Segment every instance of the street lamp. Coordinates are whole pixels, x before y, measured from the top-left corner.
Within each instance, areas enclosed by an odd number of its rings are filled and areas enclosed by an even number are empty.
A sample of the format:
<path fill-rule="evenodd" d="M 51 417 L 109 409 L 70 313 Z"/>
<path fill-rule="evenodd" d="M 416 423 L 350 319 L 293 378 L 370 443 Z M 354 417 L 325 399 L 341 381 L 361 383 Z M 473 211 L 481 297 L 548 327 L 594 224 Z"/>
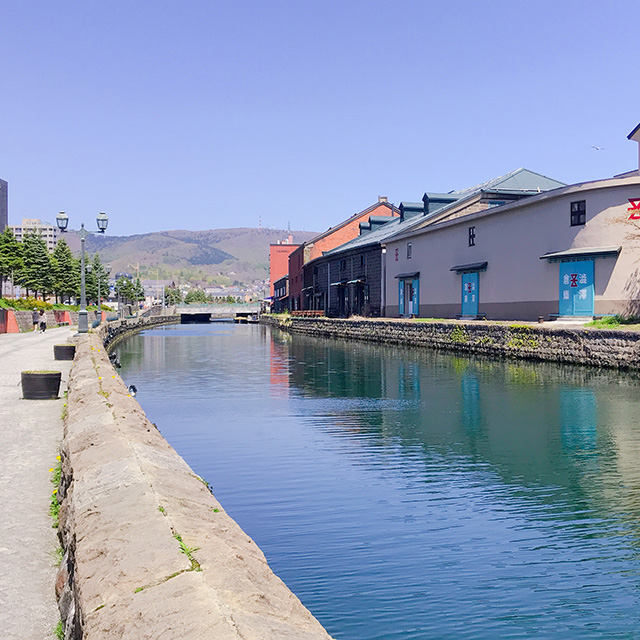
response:
<path fill-rule="evenodd" d="M 90 232 L 84 228 L 84 223 L 81 223 L 81 228 L 78 234 L 81 239 L 81 294 L 80 307 L 78 319 L 78 333 L 88 333 L 88 324 L 86 304 L 85 258 L 85 241 Z M 68 224 L 68 217 L 64 212 L 60 212 L 56 218 L 57 225 L 61 232 L 66 232 Z M 105 233 L 108 223 L 108 216 L 102 212 L 96 218 L 99 233 Z"/>

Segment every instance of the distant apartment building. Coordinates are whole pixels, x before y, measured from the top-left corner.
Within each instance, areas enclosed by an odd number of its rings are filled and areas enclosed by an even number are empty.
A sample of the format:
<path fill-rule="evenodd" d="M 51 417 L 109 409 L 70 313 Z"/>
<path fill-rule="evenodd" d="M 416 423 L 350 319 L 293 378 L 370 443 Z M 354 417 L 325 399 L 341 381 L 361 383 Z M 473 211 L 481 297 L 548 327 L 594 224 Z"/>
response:
<path fill-rule="evenodd" d="M 58 240 L 60 232 L 57 226 L 51 224 L 45 221 L 38 219 L 23 218 L 22 225 L 9 225 L 13 232 L 16 239 L 21 242 L 26 234 L 32 232 L 39 233 L 45 241 L 50 252 L 54 250 Z"/>
<path fill-rule="evenodd" d="M 8 224 L 8 183 L 4 180 L 0 179 L 0 233 L 4 232 Z"/>

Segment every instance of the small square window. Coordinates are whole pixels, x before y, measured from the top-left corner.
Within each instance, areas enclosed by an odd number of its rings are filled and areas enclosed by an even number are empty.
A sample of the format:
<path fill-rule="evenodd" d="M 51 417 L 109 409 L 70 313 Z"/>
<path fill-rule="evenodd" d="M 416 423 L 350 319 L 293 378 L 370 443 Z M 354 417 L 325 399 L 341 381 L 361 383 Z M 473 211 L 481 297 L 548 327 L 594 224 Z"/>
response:
<path fill-rule="evenodd" d="M 408 242 L 410 243 L 407 243 L 406 251 L 407 253 L 407 259 L 411 259 L 412 255 L 412 243 Z"/>
<path fill-rule="evenodd" d="M 468 228 L 468 246 L 475 246 L 475 226 L 472 226 Z"/>
<path fill-rule="evenodd" d="M 571 203 L 571 226 L 576 226 L 585 225 L 586 221 L 586 203 L 585 199 L 580 201 L 576 201 Z"/>

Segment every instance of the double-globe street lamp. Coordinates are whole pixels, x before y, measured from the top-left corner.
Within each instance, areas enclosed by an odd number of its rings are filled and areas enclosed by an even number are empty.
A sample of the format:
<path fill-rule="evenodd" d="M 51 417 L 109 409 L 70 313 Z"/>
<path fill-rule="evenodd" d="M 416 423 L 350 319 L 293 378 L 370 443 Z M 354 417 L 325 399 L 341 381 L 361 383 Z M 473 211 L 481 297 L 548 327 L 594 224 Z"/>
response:
<path fill-rule="evenodd" d="M 88 333 L 88 322 L 86 304 L 85 256 L 85 241 L 90 232 L 84 228 L 84 223 L 81 223 L 81 228 L 78 234 L 81 239 L 81 294 L 80 307 L 78 319 L 78 333 Z M 61 232 L 66 232 L 68 224 L 68 217 L 64 212 L 60 212 L 56 217 L 56 223 Z M 98 228 L 98 232 L 104 234 L 108 225 L 108 216 L 102 212 L 96 218 Z"/>

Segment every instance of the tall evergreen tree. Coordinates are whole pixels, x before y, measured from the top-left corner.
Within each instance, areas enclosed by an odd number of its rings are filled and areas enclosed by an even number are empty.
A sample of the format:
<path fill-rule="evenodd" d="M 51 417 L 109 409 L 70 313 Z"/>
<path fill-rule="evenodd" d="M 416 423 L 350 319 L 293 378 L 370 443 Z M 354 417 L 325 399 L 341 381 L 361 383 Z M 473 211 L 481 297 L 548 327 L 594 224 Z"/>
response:
<path fill-rule="evenodd" d="M 54 279 L 53 288 L 57 298 L 64 300 L 65 296 L 69 297 L 75 295 L 80 285 L 80 274 L 77 260 L 74 257 L 64 237 L 58 241 L 51 258 Z"/>
<path fill-rule="evenodd" d="M 120 277 L 116 283 L 116 290 L 122 301 L 126 303 L 131 303 L 135 300 L 135 295 L 134 286 L 130 279 L 124 277 Z"/>
<path fill-rule="evenodd" d="M 176 287 L 167 287 L 165 290 L 165 301 L 168 306 L 179 304 L 182 302 L 182 294 L 180 290 Z"/>
<path fill-rule="evenodd" d="M 139 278 L 137 278 L 134 287 L 134 291 L 135 301 L 137 302 L 141 301 L 145 299 L 145 293 L 144 288 Z"/>
<path fill-rule="evenodd" d="M 45 241 L 39 233 L 30 232 L 24 235 L 22 243 L 23 268 L 21 275 L 21 281 L 25 289 L 33 291 L 36 296 L 39 291 L 43 296 L 52 291 L 54 281 L 51 258 Z"/>
<path fill-rule="evenodd" d="M 3 282 L 8 278 L 14 279 L 20 276 L 20 272 L 22 268 L 22 246 L 15 238 L 11 229 L 8 226 L 0 236 L 0 297 L 2 297 Z"/>
<path fill-rule="evenodd" d="M 86 272 L 85 277 L 86 294 L 87 304 L 91 301 L 97 301 L 97 278 L 91 261 L 86 258 L 85 263 Z"/>
<path fill-rule="evenodd" d="M 87 281 L 87 297 L 98 302 L 98 281 L 100 285 L 100 297 L 103 299 L 108 296 L 109 288 L 109 277 L 106 269 L 102 262 L 98 253 L 96 251 L 91 262 L 91 286 L 89 286 L 89 278 Z"/>

